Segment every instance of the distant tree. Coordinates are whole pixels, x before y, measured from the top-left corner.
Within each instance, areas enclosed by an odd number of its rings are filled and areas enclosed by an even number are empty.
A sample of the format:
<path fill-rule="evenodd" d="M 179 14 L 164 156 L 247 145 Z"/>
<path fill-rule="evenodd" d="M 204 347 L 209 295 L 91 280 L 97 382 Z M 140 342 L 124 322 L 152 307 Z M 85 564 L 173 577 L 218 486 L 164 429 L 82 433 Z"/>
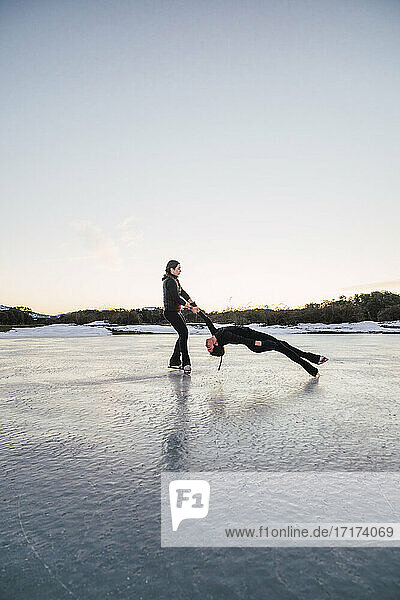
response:
<path fill-rule="evenodd" d="M 377 320 L 378 314 L 386 308 L 400 303 L 400 295 L 387 291 L 375 291 L 367 294 L 360 294 L 357 299 L 357 301 L 364 311 L 367 320 Z"/>
<path fill-rule="evenodd" d="M 0 324 L 5 325 L 27 325 L 34 324 L 35 321 L 29 311 L 30 310 L 22 310 L 16 307 L 14 307 L 7 310 L 0 311 Z"/>
<path fill-rule="evenodd" d="M 378 321 L 393 321 L 400 320 L 400 304 L 396 304 L 386 308 L 380 311 L 377 316 Z"/>
<path fill-rule="evenodd" d="M 221 312 L 214 311 L 209 314 L 215 323 L 246 325 L 253 323 L 260 323 L 268 325 L 295 325 L 299 323 L 327 323 L 358 322 L 364 320 L 399 320 L 400 295 L 387 291 L 375 291 L 367 294 L 357 294 L 353 297 L 347 298 L 342 295 L 338 299 L 326 300 L 319 303 L 311 302 L 302 307 L 293 308 L 283 307 L 272 309 L 266 305 L 254 308 L 248 306 L 239 308 L 229 307 Z M 56 316 L 41 322 L 46 323 L 68 323 L 85 324 L 95 321 L 106 321 L 113 324 L 166 324 L 162 308 L 152 308 L 134 309 L 116 308 L 103 310 L 91 309 L 86 309 Z M 27 307 L 14 307 L 7 310 L 0 311 L 0 324 L 7 325 L 29 324 L 38 322 L 31 316 L 31 309 Z M 189 311 L 184 310 L 185 319 L 193 323 L 202 322 L 201 318 Z"/>

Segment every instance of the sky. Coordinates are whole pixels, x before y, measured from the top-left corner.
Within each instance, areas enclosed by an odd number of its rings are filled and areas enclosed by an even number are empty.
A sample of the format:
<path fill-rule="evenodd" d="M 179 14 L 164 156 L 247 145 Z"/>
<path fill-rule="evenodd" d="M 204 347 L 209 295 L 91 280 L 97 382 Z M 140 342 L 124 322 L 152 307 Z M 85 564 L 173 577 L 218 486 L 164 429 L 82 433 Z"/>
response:
<path fill-rule="evenodd" d="M 0 0 L 0 198 L 0 304 L 29 306 L 38 311 L 51 314 L 83 308 L 162 306 L 161 278 L 169 258 L 182 262 L 181 284 L 205 310 L 247 306 L 292 306 L 381 288 L 400 292 L 399 246 L 400 50 L 400 2 L 394 1 L 345 0 L 152 1 Z"/>

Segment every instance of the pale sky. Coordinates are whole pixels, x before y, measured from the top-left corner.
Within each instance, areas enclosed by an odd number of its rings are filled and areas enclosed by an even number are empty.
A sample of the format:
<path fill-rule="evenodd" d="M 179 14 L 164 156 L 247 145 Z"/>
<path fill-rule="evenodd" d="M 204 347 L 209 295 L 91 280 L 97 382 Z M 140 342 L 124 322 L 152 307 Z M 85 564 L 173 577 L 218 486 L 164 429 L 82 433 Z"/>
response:
<path fill-rule="evenodd" d="M 0 59 L 1 63 L 0 150 L 1 177 L 0 304 L 29 306 L 41 312 L 54 313 L 82 308 L 162 306 L 161 279 L 166 262 L 173 257 L 182 263 L 182 285 L 205 310 L 248 305 L 296 305 L 376 289 L 400 290 L 399 248 L 400 82 L 400 3 L 396 1 L 281 1 L 122 1 L 0 1 Z"/>

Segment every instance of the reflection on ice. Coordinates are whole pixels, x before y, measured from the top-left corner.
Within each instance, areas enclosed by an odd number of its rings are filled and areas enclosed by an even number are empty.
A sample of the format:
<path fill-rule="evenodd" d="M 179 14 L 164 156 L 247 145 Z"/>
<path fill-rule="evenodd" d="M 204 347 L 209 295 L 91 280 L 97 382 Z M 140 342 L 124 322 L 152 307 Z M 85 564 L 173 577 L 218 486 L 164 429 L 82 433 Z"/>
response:
<path fill-rule="evenodd" d="M 168 372 L 167 363 L 175 336 L 154 335 L 56 339 L 0 340 L 0 416 L 3 426 L 0 447 L 3 498 L 2 515 L 5 549 L 2 557 L 3 573 L 18 573 L 20 583 L 13 596 L 18 600 L 32 596 L 32 585 L 39 590 L 41 600 L 68 597 L 56 579 L 50 579 L 21 536 L 16 499 L 20 498 L 20 515 L 30 539 L 55 574 L 79 598 L 145 598 L 190 597 L 194 570 L 204 597 L 222 597 L 246 582 L 258 582 L 260 591 L 268 580 L 276 598 L 287 598 L 287 590 L 279 581 L 292 580 L 292 597 L 301 597 L 301 590 L 308 587 L 312 597 L 327 597 L 333 583 L 357 595 L 359 586 L 380 594 L 376 573 L 382 570 L 386 578 L 385 591 L 393 589 L 398 567 L 390 550 L 351 553 L 346 551 L 265 551 L 161 550 L 159 524 L 159 479 L 161 470 L 330 471 L 399 470 L 397 365 L 398 343 L 397 335 L 298 335 L 295 343 L 302 348 L 326 354 L 331 360 L 321 368 L 321 379 L 313 382 L 302 368 L 277 353 L 253 354 L 241 347 L 228 348 L 221 372 L 217 372 L 218 360 L 206 354 L 202 335 L 189 338 L 194 373 Z M 357 587 L 347 580 L 357 555 Z"/>

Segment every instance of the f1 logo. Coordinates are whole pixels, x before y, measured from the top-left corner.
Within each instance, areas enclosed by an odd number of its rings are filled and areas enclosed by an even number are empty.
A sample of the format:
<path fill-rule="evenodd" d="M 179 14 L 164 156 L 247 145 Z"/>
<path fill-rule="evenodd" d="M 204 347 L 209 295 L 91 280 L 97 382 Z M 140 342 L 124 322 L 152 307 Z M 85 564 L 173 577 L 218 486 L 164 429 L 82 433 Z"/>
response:
<path fill-rule="evenodd" d="M 169 488 L 170 506 L 171 510 L 172 526 L 173 531 L 177 531 L 180 523 L 186 519 L 198 519 L 206 517 L 209 509 L 210 487 L 208 481 L 202 480 L 176 480 L 169 483 Z"/>

